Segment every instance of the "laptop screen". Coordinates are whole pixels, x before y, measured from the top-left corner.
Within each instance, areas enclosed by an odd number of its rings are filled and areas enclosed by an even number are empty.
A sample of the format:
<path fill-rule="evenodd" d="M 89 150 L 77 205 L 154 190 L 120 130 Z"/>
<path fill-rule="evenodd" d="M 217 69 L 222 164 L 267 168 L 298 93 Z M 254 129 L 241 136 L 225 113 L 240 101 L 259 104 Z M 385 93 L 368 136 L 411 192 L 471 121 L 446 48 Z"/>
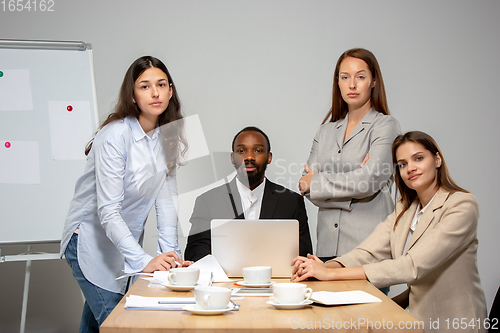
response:
<path fill-rule="evenodd" d="M 299 255 L 299 222 L 295 220 L 243 220 L 213 219 L 211 223 L 211 239 L 212 255 L 218 260 L 228 277 L 242 277 L 242 268 L 252 266 L 272 266 L 272 277 L 290 277 L 293 270 L 291 263 L 294 258 Z"/>

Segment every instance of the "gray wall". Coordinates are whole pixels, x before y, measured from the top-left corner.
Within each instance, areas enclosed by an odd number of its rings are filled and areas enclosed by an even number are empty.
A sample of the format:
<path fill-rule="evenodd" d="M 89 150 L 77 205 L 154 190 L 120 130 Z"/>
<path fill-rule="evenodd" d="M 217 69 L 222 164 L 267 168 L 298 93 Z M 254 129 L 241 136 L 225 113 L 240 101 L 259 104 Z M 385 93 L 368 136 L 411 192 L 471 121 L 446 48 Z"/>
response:
<path fill-rule="evenodd" d="M 500 44 L 497 36 L 500 31 L 500 1 L 451 0 L 435 1 L 314 1 L 279 0 L 140 1 L 55 0 L 55 12 L 26 12 L 16 13 L 0 10 L 0 38 L 21 39 L 82 40 L 93 45 L 99 113 L 103 118 L 113 106 L 126 68 L 139 56 L 151 54 L 165 61 L 176 83 L 186 115 L 199 114 L 210 151 L 227 153 L 234 133 L 249 123 L 260 127 L 270 135 L 275 160 L 269 171 L 268 177 L 296 190 L 301 166 L 307 159 L 312 139 L 329 107 L 333 70 L 338 56 L 349 47 L 364 47 L 374 52 L 382 68 L 391 112 L 400 121 L 403 131 L 421 129 L 432 135 L 441 146 L 456 181 L 475 195 L 480 203 L 479 248 L 478 264 L 489 307 L 500 282 L 500 268 L 496 255 L 500 249 L 495 205 L 499 178 L 498 171 L 483 168 L 500 164 L 497 145 L 500 138 L 496 126 L 499 119 L 498 90 Z M 81 295 L 66 263 L 59 261 L 34 262 L 28 313 L 27 332 L 62 332 L 76 331 L 82 306 Z M 22 295 L 23 263 L 2 263 L 0 267 L 0 284 L 2 300 L 0 307 L 0 331 L 18 331 Z M 210 183 L 191 184 L 189 166 L 179 172 L 179 187 L 185 192 Z M 181 201 L 181 223 L 187 223 L 192 203 Z M 316 208 L 308 203 L 311 230 L 315 232 Z M 145 247 L 150 251 L 155 252 L 153 233 L 148 230 Z M 56 246 L 42 249 L 57 251 Z"/>

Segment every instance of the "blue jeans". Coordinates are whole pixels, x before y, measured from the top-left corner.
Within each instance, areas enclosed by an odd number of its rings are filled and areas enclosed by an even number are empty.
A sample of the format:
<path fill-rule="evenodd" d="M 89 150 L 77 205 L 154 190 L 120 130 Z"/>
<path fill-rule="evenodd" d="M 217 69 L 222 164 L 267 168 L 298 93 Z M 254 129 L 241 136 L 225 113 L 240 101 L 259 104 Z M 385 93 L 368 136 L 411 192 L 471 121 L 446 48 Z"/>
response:
<path fill-rule="evenodd" d="M 70 266 L 74 277 L 78 283 L 83 294 L 86 299 L 83 310 L 79 331 L 80 333 L 95 332 L 99 332 L 99 327 L 124 296 L 121 294 L 108 291 L 96 286 L 87 280 L 80 269 L 77 258 L 77 249 L 78 237 L 77 235 L 73 235 L 69 242 L 65 252 L 66 260 Z"/>

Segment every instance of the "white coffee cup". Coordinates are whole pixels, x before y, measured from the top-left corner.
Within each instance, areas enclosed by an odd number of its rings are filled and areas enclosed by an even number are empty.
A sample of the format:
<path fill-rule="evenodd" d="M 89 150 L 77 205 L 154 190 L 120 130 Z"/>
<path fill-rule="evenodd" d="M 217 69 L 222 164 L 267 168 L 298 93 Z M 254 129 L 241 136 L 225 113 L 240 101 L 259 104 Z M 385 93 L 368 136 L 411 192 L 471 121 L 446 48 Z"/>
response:
<path fill-rule="evenodd" d="M 309 300 L 313 292 L 311 288 L 308 288 L 306 284 L 294 283 L 278 283 L 272 286 L 274 297 L 276 302 L 283 304 L 299 304 L 305 301 Z"/>
<path fill-rule="evenodd" d="M 267 284 L 271 282 L 272 268 L 271 266 L 254 266 L 252 267 L 246 267 L 242 269 L 242 274 L 244 279 L 246 283 L 251 284 Z"/>
<path fill-rule="evenodd" d="M 179 268 L 174 268 L 170 269 L 168 277 L 169 283 L 173 285 L 182 286 L 194 286 L 197 282 L 199 278 L 199 272 L 200 274 L 199 268 L 181 267 Z"/>
<path fill-rule="evenodd" d="M 231 296 L 231 289 L 218 287 L 207 286 L 209 287 L 195 287 L 194 293 L 197 306 L 205 310 L 219 310 L 226 309 L 230 300 Z"/>

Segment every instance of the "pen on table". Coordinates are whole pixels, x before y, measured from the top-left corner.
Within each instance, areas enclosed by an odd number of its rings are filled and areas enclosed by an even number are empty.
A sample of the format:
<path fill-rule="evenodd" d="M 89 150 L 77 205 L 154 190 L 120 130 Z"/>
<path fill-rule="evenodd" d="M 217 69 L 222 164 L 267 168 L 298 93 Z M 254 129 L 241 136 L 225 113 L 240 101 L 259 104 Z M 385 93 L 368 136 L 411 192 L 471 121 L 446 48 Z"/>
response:
<path fill-rule="evenodd" d="M 174 259 L 175 264 L 180 267 L 182 265 Z M 157 255 L 159 255 L 164 254 L 162 252 L 158 251 L 157 250 Z"/>

